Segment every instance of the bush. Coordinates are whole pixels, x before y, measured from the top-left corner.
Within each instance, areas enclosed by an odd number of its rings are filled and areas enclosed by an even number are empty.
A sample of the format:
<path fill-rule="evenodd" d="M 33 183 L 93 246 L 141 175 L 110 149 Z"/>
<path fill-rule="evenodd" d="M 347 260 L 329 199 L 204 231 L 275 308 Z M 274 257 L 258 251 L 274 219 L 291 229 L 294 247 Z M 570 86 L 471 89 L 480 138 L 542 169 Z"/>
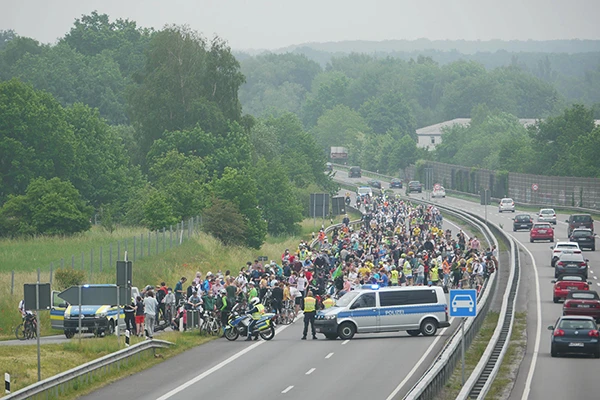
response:
<path fill-rule="evenodd" d="M 58 291 L 59 290 L 63 290 L 73 286 L 83 285 L 85 278 L 85 274 L 82 270 L 68 269 L 64 269 L 58 268 L 55 273 L 55 278 Z"/>

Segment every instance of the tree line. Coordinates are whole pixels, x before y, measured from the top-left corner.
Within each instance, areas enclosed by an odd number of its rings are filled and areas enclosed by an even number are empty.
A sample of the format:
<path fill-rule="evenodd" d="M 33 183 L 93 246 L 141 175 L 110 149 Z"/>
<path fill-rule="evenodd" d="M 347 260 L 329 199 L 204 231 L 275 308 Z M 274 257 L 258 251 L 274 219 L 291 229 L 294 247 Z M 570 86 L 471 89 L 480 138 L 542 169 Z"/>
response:
<path fill-rule="evenodd" d="M 171 25 L 157 31 L 137 27 L 134 21 L 122 20 L 111 21 L 108 16 L 94 12 L 77 20 L 69 32 L 54 45 L 42 45 L 32 39 L 4 31 L 0 37 L 0 161 L 0 236 L 71 234 L 89 229 L 94 212 L 103 223 L 143 224 L 153 231 L 198 214 L 203 215 L 206 229 L 227 243 L 259 248 L 268 234 L 298 233 L 310 192 L 317 190 L 333 192 L 336 188 L 329 177 L 323 174 L 325 156 L 294 114 L 286 113 L 258 119 L 243 113 L 237 92 L 245 79 L 239 64 L 224 41 L 218 37 L 207 39 L 186 27 Z"/>

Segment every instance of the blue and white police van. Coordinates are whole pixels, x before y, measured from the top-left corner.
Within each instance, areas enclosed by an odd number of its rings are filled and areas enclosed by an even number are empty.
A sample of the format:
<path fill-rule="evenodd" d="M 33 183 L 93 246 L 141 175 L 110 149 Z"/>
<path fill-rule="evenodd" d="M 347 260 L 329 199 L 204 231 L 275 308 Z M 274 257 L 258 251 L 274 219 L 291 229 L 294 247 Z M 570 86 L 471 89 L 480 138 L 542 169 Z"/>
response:
<path fill-rule="evenodd" d="M 415 286 L 405 287 L 386 287 L 380 288 L 376 285 L 363 285 L 361 289 L 350 291 L 337 300 L 334 306 L 318 312 L 315 318 L 315 325 L 317 332 L 324 334 L 327 339 L 350 339 L 357 333 L 372 333 L 406 331 L 412 336 L 417 336 L 421 333 L 425 336 L 434 336 L 438 328 L 449 327 L 448 304 L 442 287 Z"/>

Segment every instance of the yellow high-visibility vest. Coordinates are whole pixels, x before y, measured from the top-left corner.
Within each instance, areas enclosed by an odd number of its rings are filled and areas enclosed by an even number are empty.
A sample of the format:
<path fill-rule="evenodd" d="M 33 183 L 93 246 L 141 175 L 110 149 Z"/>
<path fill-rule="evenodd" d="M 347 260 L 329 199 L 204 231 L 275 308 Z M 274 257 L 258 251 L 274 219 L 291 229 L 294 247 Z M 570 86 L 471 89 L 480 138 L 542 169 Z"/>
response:
<path fill-rule="evenodd" d="M 327 308 L 325 309 L 332 307 L 335 303 L 334 299 L 328 298 L 324 300 L 323 303 L 324 308 Z"/>
<path fill-rule="evenodd" d="M 304 300 L 304 312 L 314 312 L 316 309 L 316 299 L 312 297 L 306 297 Z"/>

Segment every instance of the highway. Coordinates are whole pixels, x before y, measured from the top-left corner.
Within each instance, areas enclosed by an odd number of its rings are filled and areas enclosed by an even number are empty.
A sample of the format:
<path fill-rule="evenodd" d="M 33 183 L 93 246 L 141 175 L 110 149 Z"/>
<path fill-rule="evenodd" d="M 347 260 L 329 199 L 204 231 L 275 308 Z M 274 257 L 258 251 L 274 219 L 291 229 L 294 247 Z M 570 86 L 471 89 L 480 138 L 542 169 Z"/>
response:
<path fill-rule="evenodd" d="M 510 399 L 565 399 L 569 398 L 581 400 L 600 398 L 599 360 L 585 356 L 572 356 L 556 358 L 550 358 L 550 332 L 546 327 L 553 324 L 562 313 L 562 303 L 556 304 L 552 302 L 552 294 L 554 271 L 550 266 L 551 243 L 545 242 L 529 243 L 529 231 L 512 232 L 512 217 L 520 212 L 518 208 L 514 214 L 510 212 L 499 213 L 495 203 L 487 207 L 487 218 L 492 222 L 503 225 L 504 229 L 509 235 L 513 235 L 527 250 L 521 252 L 522 266 L 522 273 L 517 303 L 519 312 L 527 311 L 527 348 L 525 357 L 519 369 L 517 378 Z M 486 207 L 475 202 L 449 197 L 432 200 L 484 216 Z M 590 271 L 589 280 L 593 282 L 593 289 L 600 291 L 600 253 L 584 250 L 584 256 L 589 259 Z M 557 224 L 555 228 L 555 241 L 567 241 L 567 214 L 557 214 Z M 426 198 L 424 193 L 410 195 L 414 198 Z M 598 232 L 599 224 L 595 222 L 595 231 Z M 535 219 L 536 213 L 524 212 L 531 214 Z M 541 312 L 538 321 L 538 307 Z M 530 253 L 533 257 L 533 261 L 529 258 Z"/>
<path fill-rule="evenodd" d="M 454 322 L 451 327 L 440 331 L 433 337 L 411 337 L 406 333 L 359 335 L 350 341 L 328 340 L 319 334 L 319 340 L 300 340 L 303 326 L 301 318 L 292 325 L 278 327 L 275 338 L 268 342 L 261 341 L 248 343 L 239 339 L 235 342 L 219 339 L 193 349 L 139 373 L 98 390 L 82 398 L 89 399 L 123 398 L 132 399 L 187 399 L 196 397 L 211 398 L 276 399 L 305 399 L 316 394 L 323 398 L 358 398 L 383 399 L 402 398 L 429 366 L 451 332 L 458 325 Z M 457 231 L 457 226 L 448 226 L 453 231 Z"/>

